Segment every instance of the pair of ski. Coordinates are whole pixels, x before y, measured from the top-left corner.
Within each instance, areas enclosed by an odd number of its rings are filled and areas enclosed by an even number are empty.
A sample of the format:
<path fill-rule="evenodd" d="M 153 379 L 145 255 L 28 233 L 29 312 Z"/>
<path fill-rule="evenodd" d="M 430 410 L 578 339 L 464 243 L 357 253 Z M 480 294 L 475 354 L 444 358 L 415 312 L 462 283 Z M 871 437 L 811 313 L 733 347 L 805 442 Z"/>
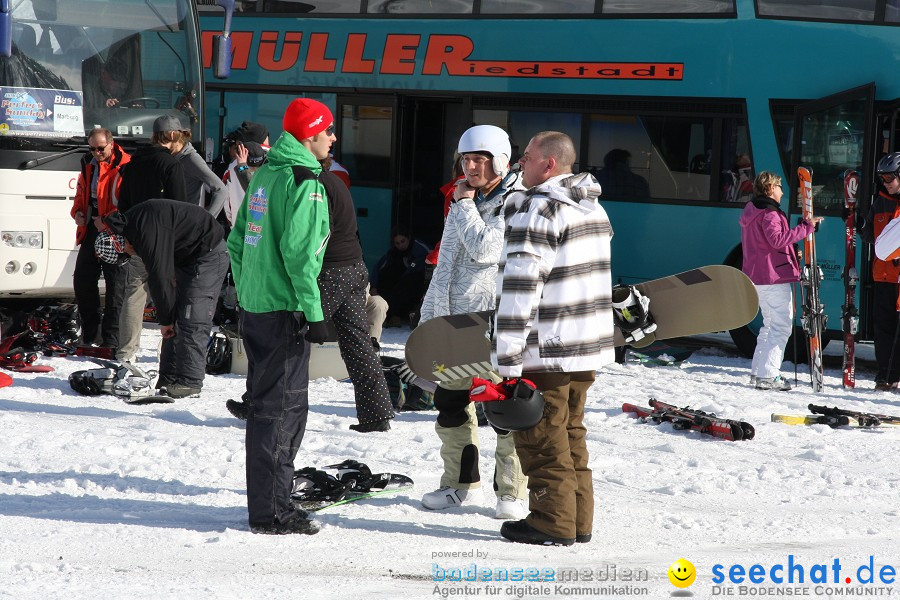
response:
<path fill-rule="evenodd" d="M 413 487 L 414 483 L 408 476 L 390 473 L 372 473 L 370 467 L 351 458 L 338 464 L 325 466 L 324 469 L 333 470 L 334 474 L 312 467 L 303 468 L 295 471 L 291 497 L 295 505 L 307 511 L 320 511 L 328 508 L 382 495 L 393 494 Z"/>
<path fill-rule="evenodd" d="M 855 301 L 858 273 L 855 266 L 856 256 L 855 217 L 859 177 L 856 171 L 848 170 L 843 173 L 843 183 L 845 207 L 845 264 L 843 273 L 845 296 L 841 314 L 844 345 L 842 371 L 842 385 L 846 388 L 855 388 L 855 336 L 858 325 L 858 311 Z M 824 384 L 824 369 L 822 355 L 822 340 L 827 318 L 820 297 L 820 282 L 824 278 L 817 261 L 814 231 L 804 239 L 804 263 L 801 271 L 802 307 L 802 325 L 808 340 L 808 353 L 812 386 L 815 392 L 822 391 Z M 814 218 L 812 191 L 812 173 L 804 167 L 798 167 L 798 175 L 802 204 L 802 217 L 810 222 Z"/>
<path fill-rule="evenodd" d="M 686 407 L 682 408 L 650 398 L 650 408 L 626 403 L 622 405 L 623 412 L 631 413 L 644 420 L 649 420 L 655 423 L 670 422 L 675 430 L 692 430 L 718 438 L 732 441 L 751 440 L 755 434 L 754 426 L 747 422 L 721 418 L 714 414 Z"/>
<path fill-rule="evenodd" d="M 791 425 L 810 425 L 823 424 L 834 428 L 842 426 L 875 427 L 882 425 L 900 425 L 900 417 L 888 415 L 856 411 L 824 406 L 809 404 L 807 409 L 814 414 L 806 415 L 793 415 L 771 414 L 771 421 Z"/>

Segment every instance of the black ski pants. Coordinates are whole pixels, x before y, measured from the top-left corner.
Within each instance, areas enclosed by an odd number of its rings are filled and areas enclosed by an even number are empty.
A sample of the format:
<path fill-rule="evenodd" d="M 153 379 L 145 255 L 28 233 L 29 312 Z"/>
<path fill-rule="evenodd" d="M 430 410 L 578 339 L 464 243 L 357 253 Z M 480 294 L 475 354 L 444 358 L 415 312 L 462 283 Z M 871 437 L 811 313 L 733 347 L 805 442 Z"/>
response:
<path fill-rule="evenodd" d="M 892 383 L 900 381 L 900 337 L 898 329 L 898 314 L 897 306 L 899 285 L 895 283 L 885 282 L 874 282 L 873 286 L 874 298 L 874 346 L 877 368 L 876 381 L 882 381 Z"/>
<path fill-rule="evenodd" d="M 92 220 L 88 220 L 86 233 L 78 252 L 73 277 L 73 285 L 82 327 L 83 344 L 101 344 L 112 347 L 118 347 L 119 321 L 120 310 L 124 299 L 124 271 L 122 267 L 101 261 L 95 254 L 94 245 L 98 232 Z M 101 272 L 104 278 L 106 288 L 104 306 L 102 310 L 98 284 Z"/>
<path fill-rule="evenodd" d="M 339 349 L 353 385 L 358 420 L 361 424 L 394 418 L 394 414 L 382 365 L 369 336 L 367 315 L 365 310 L 368 273 L 364 263 L 361 261 L 352 265 L 323 267 L 318 278 L 322 309 L 326 320 L 331 320 L 337 331 Z"/>
<path fill-rule="evenodd" d="M 248 361 L 247 392 L 245 397 L 250 403 L 245 436 L 247 495 L 250 526 L 264 526 L 288 521 L 299 515 L 291 504 L 290 495 L 292 490 L 295 458 L 304 436 L 308 413 L 308 387 L 310 344 L 303 338 L 308 328 L 302 318 L 298 321 L 294 313 L 287 311 L 256 313 L 241 311 L 240 327 Z"/>
<path fill-rule="evenodd" d="M 176 267 L 176 294 L 177 312 L 174 337 L 163 340 L 160 358 L 159 374 L 163 381 L 181 384 L 192 387 L 202 388 L 205 375 L 206 357 L 213 317 L 221 287 L 229 262 L 225 242 L 221 241 L 216 247 L 189 264 Z"/>

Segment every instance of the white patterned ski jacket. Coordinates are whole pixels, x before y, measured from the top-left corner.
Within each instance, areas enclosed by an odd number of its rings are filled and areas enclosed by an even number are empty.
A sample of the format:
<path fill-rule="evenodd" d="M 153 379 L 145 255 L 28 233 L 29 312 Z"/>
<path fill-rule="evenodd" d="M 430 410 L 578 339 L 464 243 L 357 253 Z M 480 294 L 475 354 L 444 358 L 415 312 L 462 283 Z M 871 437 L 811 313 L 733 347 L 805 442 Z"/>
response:
<path fill-rule="evenodd" d="M 527 191 L 509 194 L 504 208 L 507 230 L 497 278 L 498 299 L 494 327 L 492 362 L 502 377 L 514 377 L 526 372 L 565 372 L 592 371 L 614 361 L 613 322 L 611 306 L 611 267 L 610 243 L 613 231 L 606 213 L 597 200 L 601 187 L 589 173 L 557 176 Z"/>
<path fill-rule="evenodd" d="M 505 195 L 513 189 L 522 189 L 517 174 L 500 183 L 486 198 L 479 192 L 474 200 L 460 200 L 452 203 L 444 225 L 441 242 L 439 258 L 421 308 L 421 322 L 437 317 L 492 309 L 494 305 L 497 267 L 503 245 L 504 223 L 503 207 Z"/>

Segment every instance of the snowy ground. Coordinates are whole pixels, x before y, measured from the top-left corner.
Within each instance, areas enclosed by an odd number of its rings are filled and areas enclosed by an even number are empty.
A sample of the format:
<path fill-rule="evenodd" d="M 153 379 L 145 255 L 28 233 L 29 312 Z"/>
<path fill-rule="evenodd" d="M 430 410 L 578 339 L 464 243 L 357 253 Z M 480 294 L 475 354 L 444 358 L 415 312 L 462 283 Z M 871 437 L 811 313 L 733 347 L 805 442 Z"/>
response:
<path fill-rule="evenodd" d="M 225 411 L 224 400 L 240 395 L 244 379 L 233 375 L 208 377 L 202 396 L 170 405 L 130 406 L 110 396 L 81 397 L 68 388 L 67 374 L 85 367 L 83 359 L 42 359 L 57 369 L 51 374 L 15 374 L 15 384 L 0 392 L 0 598 L 369 598 L 600 597 L 625 594 L 656 598 L 689 592 L 698 598 L 791 595 L 826 597 L 857 593 L 885 595 L 900 593 L 884 566 L 900 567 L 897 451 L 900 447 L 900 428 L 832 430 L 824 426 L 794 427 L 769 422 L 770 413 L 804 413 L 809 401 L 900 415 L 899 396 L 871 391 L 871 373 L 861 372 L 857 391 L 842 391 L 837 370 L 826 372 L 826 392 L 814 396 L 801 374 L 801 388 L 788 393 L 760 392 L 748 388 L 749 361 L 719 349 L 696 352 L 681 368 L 615 364 L 603 370 L 591 392 L 586 418 L 597 502 L 593 542 L 563 549 L 510 544 L 499 537 L 491 492 L 484 506 L 437 513 L 421 509 L 419 497 L 439 484 L 440 460 L 432 413 L 402 413 L 386 434 L 357 434 L 347 429 L 355 421 L 351 385 L 328 379 L 311 382 L 309 427 L 296 466 L 324 465 L 355 457 L 378 471 L 402 472 L 417 480 L 413 493 L 342 506 L 317 515 L 324 527 L 317 536 L 262 536 L 249 534 L 246 524 L 243 425 Z M 754 441 L 729 442 L 640 422 L 620 412 L 622 402 L 645 404 L 652 397 L 750 421 L 758 431 Z M 544 582 L 433 581 L 441 576 L 464 577 L 474 562 L 480 572 L 534 568 L 543 572 Z M 684 591 L 670 585 L 666 569 L 682 556 L 697 568 L 697 581 Z M 492 469 L 493 433 L 482 427 L 482 479 L 489 481 Z M 383 343 L 387 353 L 401 357 L 407 330 L 388 329 Z M 157 348 L 158 330 L 147 329 L 142 340 L 145 349 Z M 876 582 L 859 586 L 871 558 Z M 153 354 L 147 349 L 141 363 L 151 366 Z M 714 584 L 714 565 L 726 581 Z"/>

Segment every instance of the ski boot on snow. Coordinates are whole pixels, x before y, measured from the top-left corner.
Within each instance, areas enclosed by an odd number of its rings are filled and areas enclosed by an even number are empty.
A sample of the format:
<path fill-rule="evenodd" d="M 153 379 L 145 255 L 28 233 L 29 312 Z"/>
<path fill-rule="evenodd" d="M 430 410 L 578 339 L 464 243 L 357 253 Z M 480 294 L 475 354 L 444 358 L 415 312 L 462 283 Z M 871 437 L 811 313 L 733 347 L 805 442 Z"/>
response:
<path fill-rule="evenodd" d="M 649 311 L 650 299 L 633 286 L 615 286 L 612 290 L 612 299 L 613 315 L 615 324 L 620 330 L 626 342 L 637 347 L 643 347 L 653 342 L 655 338 L 653 334 L 658 328 Z"/>

